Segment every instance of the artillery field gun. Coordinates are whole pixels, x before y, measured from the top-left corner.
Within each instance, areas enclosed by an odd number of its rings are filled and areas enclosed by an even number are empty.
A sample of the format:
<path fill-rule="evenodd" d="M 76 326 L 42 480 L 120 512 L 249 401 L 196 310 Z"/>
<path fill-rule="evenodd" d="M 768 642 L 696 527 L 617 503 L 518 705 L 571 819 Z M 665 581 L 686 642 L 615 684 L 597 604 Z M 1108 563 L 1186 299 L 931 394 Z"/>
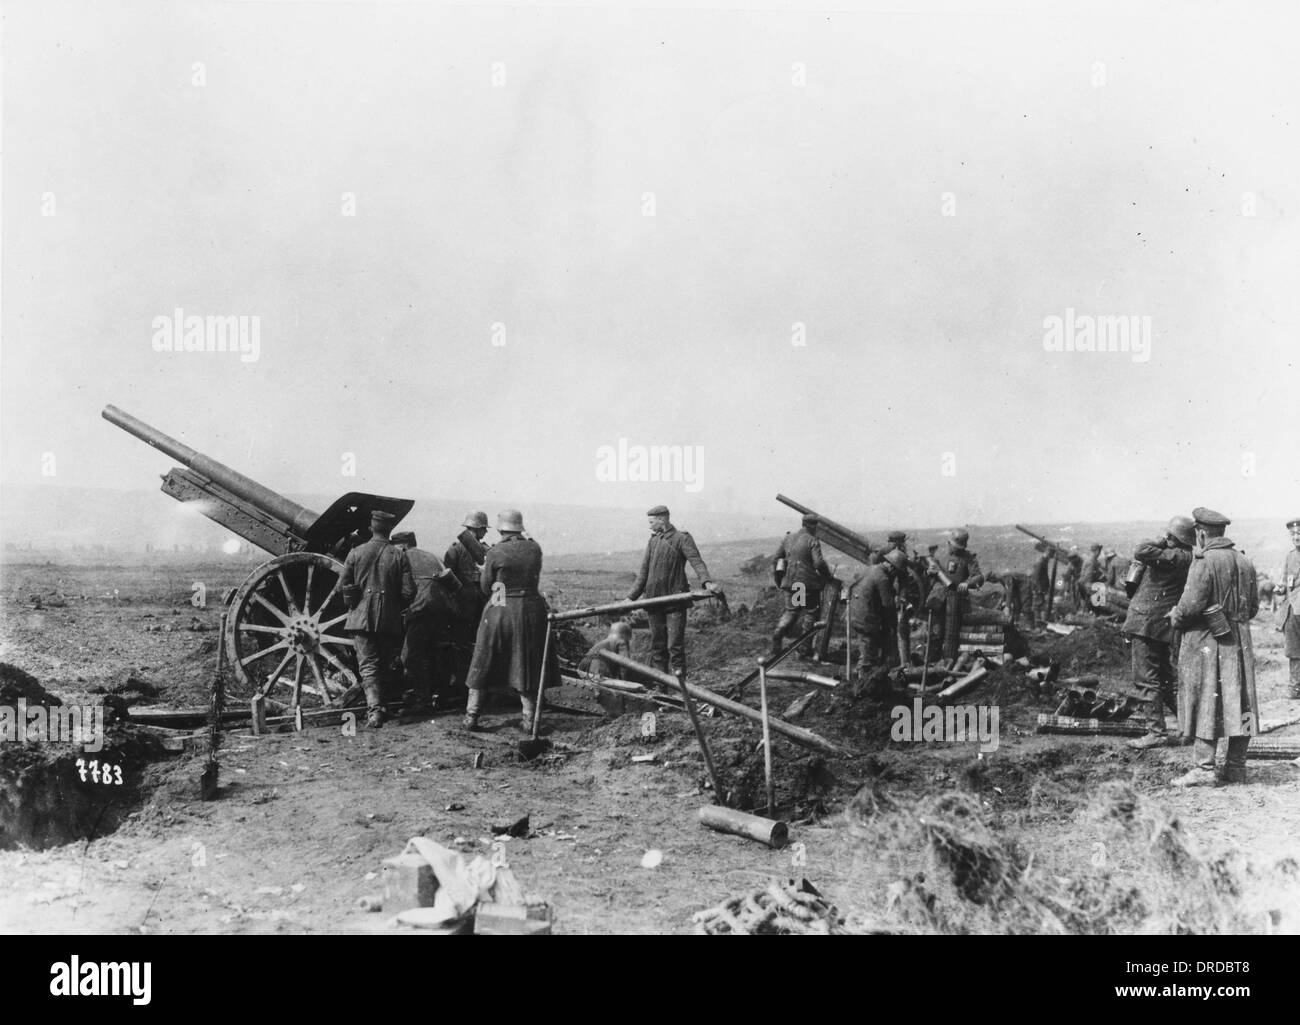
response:
<path fill-rule="evenodd" d="M 221 643 L 237 680 L 263 697 L 278 687 L 290 690 L 292 706 L 304 705 L 303 695 L 312 695 L 323 704 L 341 704 L 358 681 L 353 640 L 341 631 L 348 610 L 337 590 L 343 559 L 354 544 L 367 539 L 371 512 L 383 510 L 403 519 L 414 505 L 413 500 L 351 492 L 334 501 L 322 515 L 310 510 L 110 405 L 101 413 L 105 419 L 183 464 L 163 475 L 161 490 L 274 556 L 249 574 L 230 599 Z"/>

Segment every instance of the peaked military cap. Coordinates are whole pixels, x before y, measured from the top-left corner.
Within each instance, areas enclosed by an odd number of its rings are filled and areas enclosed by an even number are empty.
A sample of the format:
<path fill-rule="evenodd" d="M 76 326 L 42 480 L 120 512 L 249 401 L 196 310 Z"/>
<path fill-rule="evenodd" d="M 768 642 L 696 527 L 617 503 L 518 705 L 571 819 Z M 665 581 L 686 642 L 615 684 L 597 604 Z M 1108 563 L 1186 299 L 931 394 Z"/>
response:
<path fill-rule="evenodd" d="M 393 533 L 390 539 L 394 544 L 406 544 L 415 547 L 417 543 L 415 534 L 411 530 Z"/>
<path fill-rule="evenodd" d="M 648 510 L 646 516 L 654 516 L 669 515 L 669 509 L 663 505 L 656 505 Z"/>
<path fill-rule="evenodd" d="M 1193 510 L 1193 517 L 1196 523 L 1205 526 L 1221 526 L 1225 527 L 1231 523 L 1230 519 L 1223 514 L 1205 507 L 1199 507 Z"/>
<path fill-rule="evenodd" d="M 382 510 L 374 510 L 371 514 L 370 519 L 372 524 L 377 524 L 383 526 L 390 526 L 397 521 L 397 516 L 393 513 Z"/>

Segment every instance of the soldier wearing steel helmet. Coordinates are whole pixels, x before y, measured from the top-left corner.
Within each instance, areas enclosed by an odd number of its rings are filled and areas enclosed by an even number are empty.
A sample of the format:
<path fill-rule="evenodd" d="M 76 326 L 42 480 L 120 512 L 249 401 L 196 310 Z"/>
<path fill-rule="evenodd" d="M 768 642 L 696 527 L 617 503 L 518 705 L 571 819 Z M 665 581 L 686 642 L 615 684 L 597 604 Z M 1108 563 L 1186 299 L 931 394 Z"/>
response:
<path fill-rule="evenodd" d="M 1232 784 L 1247 781 L 1246 755 L 1250 737 L 1259 731 L 1253 644 L 1248 622 L 1258 613 L 1257 577 L 1253 564 L 1237 551 L 1224 531 L 1230 520 L 1222 514 L 1203 507 L 1193 510 L 1197 543 L 1184 591 L 1169 615 L 1172 628 L 1183 632 L 1179 653 L 1178 717 L 1181 735 L 1194 740 L 1193 769 L 1173 781 L 1174 786 L 1212 786 L 1219 781 L 1215 773 L 1216 740 L 1227 737 L 1227 755 L 1221 780 Z"/>
<path fill-rule="evenodd" d="M 482 542 L 488 530 L 488 518 L 484 511 L 476 511 L 468 514 L 463 521 L 461 532 L 445 553 L 443 563 L 455 576 L 461 585 L 456 594 L 456 607 L 451 623 L 451 637 L 455 654 L 455 691 L 458 697 L 464 689 L 472 659 L 477 632 L 485 601 L 479 586 L 479 574 L 488 550 Z"/>
<path fill-rule="evenodd" d="M 543 667 L 549 608 L 539 589 L 543 553 L 537 542 L 524 536 L 522 513 L 508 508 L 499 514 L 497 528 L 502 540 L 487 551 L 477 585 L 487 601 L 479 626 L 467 684 L 469 691 L 464 725 L 470 730 L 477 730 L 486 690 L 504 686 L 518 692 L 522 708 L 521 729 L 529 730 L 544 669 L 550 686 L 556 685 L 560 677 L 556 650 L 552 645 Z"/>
<path fill-rule="evenodd" d="M 1145 700 L 1149 721 L 1147 735 L 1130 742 L 1129 747 L 1143 749 L 1163 745 L 1172 739 L 1167 733 L 1165 707 L 1176 709 L 1178 636 L 1169 621 L 1168 615 L 1182 595 L 1193 559 L 1192 551 L 1195 540 L 1194 522 L 1190 517 L 1179 515 L 1170 519 L 1163 539 L 1143 541 L 1135 547 L 1133 558 L 1143 566 L 1141 581 L 1133 595 L 1122 630 L 1130 641 L 1134 687 Z"/>
<path fill-rule="evenodd" d="M 769 655 L 774 658 L 780 651 L 787 633 L 793 629 L 796 634 L 807 633 L 820 610 L 823 589 L 834 580 L 833 574 L 825 559 L 815 531 L 820 519 L 814 514 L 805 514 L 801 521 L 801 528 L 783 539 L 773 559 L 773 574 L 778 587 L 785 593 L 784 609 L 772 634 Z M 810 636 L 801 646 L 799 654 L 807 659 L 813 655 L 812 640 Z"/>
<path fill-rule="evenodd" d="M 858 673 L 864 678 L 874 669 L 891 666 L 896 662 L 897 611 L 896 582 L 908 572 L 907 556 L 901 550 L 891 549 L 885 553 L 880 564 L 869 565 L 850 583 L 848 612 L 854 636 L 858 643 Z"/>

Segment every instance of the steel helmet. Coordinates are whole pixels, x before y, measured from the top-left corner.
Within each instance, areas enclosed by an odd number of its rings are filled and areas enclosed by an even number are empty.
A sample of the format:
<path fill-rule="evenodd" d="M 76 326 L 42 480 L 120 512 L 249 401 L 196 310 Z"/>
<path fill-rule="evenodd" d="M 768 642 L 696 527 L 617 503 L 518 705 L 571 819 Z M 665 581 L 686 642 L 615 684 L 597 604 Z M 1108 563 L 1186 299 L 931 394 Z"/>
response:
<path fill-rule="evenodd" d="M 907 565 L 907 557 L 900 549 L 892 549 L 883 554 L 883 560 L 888 563 L 900 572 L 905 572 Z"/>
<path fill-rule="evenodd" d="M 499 513 L 497 527 L 498 531 L 522 533 L 524 529 L 521 511 L 507 508 Z"/>
<path fill-rule="evenodd" d="M 1183 515 L 1175 515 L 1169 522 L 1166 529 L 1166 534 L 1189 547 L 1194 546 L 1195 540 L 1194 522 L 1190 517 Z"/>
<path fill-rule="evenodd" d="M 470 528 L 482 528 L 486 529 L 488 526 L 488 518 L 485 512 L 481 511 L 475 511 L 467 515 L 464 520 L 462 526 Z"/>

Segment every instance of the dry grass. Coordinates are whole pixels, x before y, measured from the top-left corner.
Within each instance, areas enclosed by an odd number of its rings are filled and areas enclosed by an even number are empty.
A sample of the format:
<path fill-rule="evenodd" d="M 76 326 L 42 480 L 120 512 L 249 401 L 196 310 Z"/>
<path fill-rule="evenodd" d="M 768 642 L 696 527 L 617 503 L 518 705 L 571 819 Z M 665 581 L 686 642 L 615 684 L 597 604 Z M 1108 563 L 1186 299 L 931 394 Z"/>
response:
<path fill-rule="evenodd" d="M 1083 934 L 1228 934 L 1300 931 L 1300 867 L 1290 858 L 1271 866 L 1252 865 L 1240 853 L 1203 851 L 1174 817 L 1123 782 L 1102 784 L 1091 801 L 1079 808 L 1081 824 L 1095 826 L 1105 839 L 1077 858 L 1064 874 L 1039 867 L 1013 837 L 998 831 L 975 794 L 957 789 L 905 805 L 873 785 L 863 789 L 846 810 L 849 831 L 897 871 L 870 920 L 849 923 L 859 930 L 932 933 Z"/>

